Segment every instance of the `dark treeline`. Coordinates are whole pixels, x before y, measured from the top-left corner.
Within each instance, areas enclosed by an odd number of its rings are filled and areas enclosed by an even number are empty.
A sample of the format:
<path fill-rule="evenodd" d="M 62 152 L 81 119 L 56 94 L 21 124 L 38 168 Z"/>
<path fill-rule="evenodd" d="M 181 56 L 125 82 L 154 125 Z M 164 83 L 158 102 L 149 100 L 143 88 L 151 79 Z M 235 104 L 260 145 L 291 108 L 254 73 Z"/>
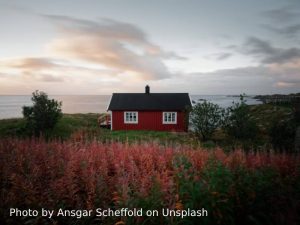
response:
<path fill-rule="evenodd" d="M 242 94 L 239 102 L 233 102 L 232 106 L 224 109 L 217 105 L 206 101 L 194 105 L 191 110 L 191 122 L 196 135 L 199 139 L 205 143 L 221 144 L 221 145 L 234 148 L 241 147 L 245 150 L 269 149 L 270 145 L 275 151 L 284 152 L 293 152 L 297 151 L 297 140 L 298 142 L 297 130 L 300 124 L 298 103 L 282 104 L 274 103 L 264 104 L 270 107 L 267 110 L 259 112 L 258 108 L 263 106 L 248 106 Z M 280 111 L 282 108 L 289 112 L 284 114 Z M 266 120 L 261 122 L 260 120 Z"/>

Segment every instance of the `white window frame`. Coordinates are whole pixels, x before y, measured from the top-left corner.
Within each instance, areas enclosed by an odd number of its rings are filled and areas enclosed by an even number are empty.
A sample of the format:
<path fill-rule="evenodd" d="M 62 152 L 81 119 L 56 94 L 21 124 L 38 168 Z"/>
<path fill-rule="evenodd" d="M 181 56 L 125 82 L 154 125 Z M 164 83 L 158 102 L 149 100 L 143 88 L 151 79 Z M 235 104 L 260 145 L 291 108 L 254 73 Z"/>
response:
<path fill-rule="evenodd" d="M 138 124 L 138 111 L 124 111 L 124 123 L 127 124 Z M 126 114 L 128 113 L 132 113 L 135 114 L 136 118 L 136 120 L 135 121 L 131 120 L 127 120 Z"/>
<path fill-rule="evenodd" d="M 163 112 L 162 115 L 162 123 L 165 124 L 177 124 L 177 112 Z M 171 119 L 172 121 L 166 121 L 165 119 L 165 115 L 167 114 L 171 115 Z M 173 122 L 172 117 L 172 114 L 175 114 L 175 118 L 173 119 L 175 119 Z M 168 115 L 167 117 L 169 117 Z"/>

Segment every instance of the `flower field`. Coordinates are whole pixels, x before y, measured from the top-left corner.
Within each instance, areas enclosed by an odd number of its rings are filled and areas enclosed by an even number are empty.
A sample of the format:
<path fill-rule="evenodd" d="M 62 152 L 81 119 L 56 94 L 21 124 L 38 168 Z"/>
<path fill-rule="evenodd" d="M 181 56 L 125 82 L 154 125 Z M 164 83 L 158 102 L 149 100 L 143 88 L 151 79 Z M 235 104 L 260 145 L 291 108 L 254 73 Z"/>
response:
<path fill-rule="evenodd" d="M 12 139 L 0 139 L 0 165 L 1 193 L 0 224 L 180 224 L 300 224 L 300 155 L 292 155 L 269 153 L 247 153 L 237 150 L 227 154 L 221 149 L 210 150 L 200 149 L 191 149 L 185 146 L 170 147 L 160 146 L 154 143 L 137 144 L 107 143 L 75 141 L 54 141 L 46 142 L 41 139 L 29 139 L 25 140 L 10 138 Z M 78 209 L 93 210 L 98 208 L 115 210 L 125 208 L 133 209 L 154 210 L 170 209 L 174 210 L 196 210 L 204 208 L 208 211 L 208 216 L 199 217 L 187 216 L 183 217 L 157 215 L 152 217 L 145 215 L 137 217 L 100 217 L 94 214 L 86 217 L 77 218 L 73 216 L 58 216 L 50 218 L 40 216 L 9 216 L 9 208 L 41 210 L 43 208 L 57 210 L 74 210 Z"/>

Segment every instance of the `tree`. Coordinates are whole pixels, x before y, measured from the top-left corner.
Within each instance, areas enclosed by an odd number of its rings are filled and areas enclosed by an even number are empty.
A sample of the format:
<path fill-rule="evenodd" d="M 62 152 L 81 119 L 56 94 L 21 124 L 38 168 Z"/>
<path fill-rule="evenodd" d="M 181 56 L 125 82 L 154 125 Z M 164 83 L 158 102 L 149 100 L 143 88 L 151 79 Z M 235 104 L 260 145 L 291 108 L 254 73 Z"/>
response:
<path fill-rule="evenodd" d="M 49 99 L 47 94 L 43 92 L 36 91 L 32 93 L 32 98 L 33 106 L 23 106 L 23 115 L 26 121 L 27 128 L 37 136 L 38 136 L 42 133 L 44 133 L 53 129 L 58 121 L 62 116 L 62 111 L 61 109 L 62 103 L 57 101 L 53 99 Z"/>
<path fill-rule="evenodd" d="M 226 113 L 224 127 L 224 129 L 228 135 L 234 138 L 239 140 L 244 141 L 252 139 L 256 137 L 258 133 L 258 128 L 256 124 L 256 122 L 251 116 L 249 107 L 244 99 L 244 95 L 240 95 L 240 102 L 236 103 L 233 103 L 233 105 L 227 108 Z"/>
<path fill-rule="evenodd" d="M 221 126 L 223 121 L 224 113 L 224 109 L 223 109 L 216 104 L 214 104 L 210 102 L 205 101 L 202 103 L 198 103 L 192 107 L 191 114 L 190 113 L 191 121 L 192 125 L 199 139 L 203 139 L 205 141 L 209 139 L 217 128 Z"/>

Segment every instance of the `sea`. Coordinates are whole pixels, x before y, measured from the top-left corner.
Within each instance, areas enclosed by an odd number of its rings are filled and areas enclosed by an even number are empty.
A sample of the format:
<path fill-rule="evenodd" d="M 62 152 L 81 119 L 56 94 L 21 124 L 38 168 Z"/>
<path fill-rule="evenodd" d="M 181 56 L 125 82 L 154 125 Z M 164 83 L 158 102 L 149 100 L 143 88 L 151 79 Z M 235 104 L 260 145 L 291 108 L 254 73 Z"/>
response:
<path fill-rule="evenodd" d="M 111 98 L 111 95 L 52 95 L 54 96 L 49 95 L 49 98 L 57 100 L 62 102 L 62 109 L 63 113 L 71 114 L 78 113 L 102 113 L 107 111 L 107 108 Z M 32 106 L 31 95 L 0 95 L 0 119 L 14 118 L 18 118 L 22 117 L 22 106 Z M 206 100 L 219 105 L 225 108 L 229 106 L 234 102 L 238 102 L 240 97 L 236 95 L 191 95 L 190 97 L 193 104 Z M 247 104 L 251 105 L 260 104 L 262 102 L 254 98 L 254 96 L 247 96 L 245 99 Z"/>

